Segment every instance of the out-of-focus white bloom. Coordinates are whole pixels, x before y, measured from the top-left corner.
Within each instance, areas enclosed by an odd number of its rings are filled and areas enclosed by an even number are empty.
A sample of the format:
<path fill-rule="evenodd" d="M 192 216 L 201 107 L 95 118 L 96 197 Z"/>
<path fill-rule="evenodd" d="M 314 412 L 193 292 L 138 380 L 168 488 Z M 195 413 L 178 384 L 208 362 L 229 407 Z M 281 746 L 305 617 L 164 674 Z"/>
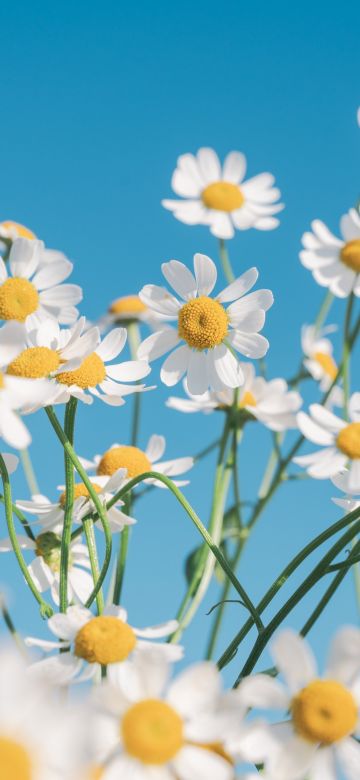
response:
<path fill-rule="evenodd" d="M 351 490 L 349 487 L 349 474 L 348 469 L 345 469 L 330 480 L 335 486 L 346 494 L 346 496 L 342 498 L 336 497 L 332 498 L 333 502 L 344 509 L 347 514 L 360 506 L 360 489 L 358 488 Z"/>
<path fill-rule="evenodd" d="M 176 410 L 189 413 L 198 411 L 208 413 L 218 409 L 228 409 L 233 407 L 236 395 L 238 409 L 244 409 L 270 429 L 276 431 L 281 431 L 297 427 L 296 414 L 302 403 L 301 395 L 296 391 L 289 391 L 286 381 L 281 378 L 266 381 L 263 377 L 256 377 L 254 366 L 248 363 L 240 363 L 244 375 L 245 381 L 243 386 L 237 390 L 229 388 L 219 392 L 209 391 L 203 395 L 192 395 L 188 390 L 186 380 L 182 383 L 188 399 L 171 397 L 167 400 L 166 405 Z"/>
<path fill-rule="evenodd" d="M 304 365 L 314 379 L 320 383 L 320 390 L 327 391 L 333 382 L 338 372 L 338 368 L 333 356 L 333 346 L 331 342 L 325 335 L 336 330 L 336 326 L 332 326 L 319 330 L 313 325 L 303 325 L 301 333 L 301 345 L 305 356 L 304 361 Z"/>
<path fill-rule="evenodd" d="M 78 682 L 90 679 L 99 673 L 102 665 L 113 671 L 122 666 L 129 657 L 136 657 L 144 653 L 153 656 L 161 656 L 170 661 L 179 660 L 183 654 L 183 648 L 177 645 L 153 641 L 169 636 L 178 628 L 177 620 L 171 620 L 163 624 L 140 629 L 130 626 L 127 621 L 127 613 L 125 609 L 113 605 L 106 608 L 101 616 L 94 616 L 92 612 L 84 607 L 70 606 L 65 614 L 56 614 L 48 620 L 48 627 L 57 638 L 56 642 L 29 637 L 25 641 L 28 646 L 38 647 L 45 652 L 62 649 L 63 652 L 32 664 L 30 672 L 37 677 L 43 677 L 54 684 L 66 685 L 74 678 Z M 120 668 L 119 675 L 124 673 Z M 128 672 L 128 666 L 123 670 Z"/>
<path fill-rule="evenodd" d="M 348 780 L 355 780 L 359 776 L 360 760 L 360 746 L 355 737 L 359 735 L 360 697 L 360 630 L 354 627 L 344 627 L 335 636 L 331 646 L 327 668 L 323 678 L 319 677 L 315 658 L 308 644 L 297 633 L 290 630 L 283 630 L 272 643 L 271 652 L 275 664 L 286 683 L 264 674 L 246 677 L 241 684 L 239 692 L 243 703 L 250 707 L 282 711 L 286 721 L 270 726 L 273 739 L 267 739 L 265 768 L 275 780 L 334 780 L 341 775 Z M 253 760 L 251 748 L 254 740 L 249 740 L 241 743 L 243 752 L 248 746 L 248 760 Z"/>
<path fill-rule="evenodd" d="M 340 221 L 342 240 L 333 235 L 323 222 L 315 219 L 311 224 L 312 232 L 305 232 L 301 240 L 305 250 L 300 252 L 300 260 L 305 267 L 312 271 L 314 279 L 322 286 L 329 288 L 334 295 L 341 298 L 346 298 L 352 290 L 356 296 L 360 296 L 360 215 L 353 207 L 347 214 L 343 215 Z"/>
<path fill-rule="evenodd" d="M 24 411 L 26 407 L 30 405 L 36 407 L 44 406 L 51 403 L 52 395 L 52 389 L 51 382 L 46 379 L 33 380 L 10 376 L 0 371 L 0 435 L 7 444 L 17 449 L 24 449 L 31 443 L 31 436 L 27 428 L 23 422 L 18 412 Z"/>
<path fill-rule="evenodd" d="M 280 197 L 280 191 L 274 187 L 274 176 L 269 173 L 263 173 L 245 181 L 246 159 L 242 153 L 237 151 L 230 152 L 226 157 L 222 168 L 216 152 L 210 148 L 200 148 L 196 155 L 184 154 L 178 158 L 177 167 L 172 176 L 172 189 L 185 200 L 163 200 L 161 205 L 173 212 L 174 216 L 183 223 L 193 225 L 200 224 L 209 226 L 212 234 L 223 239 L 233 238 L 235 229 L 242 230 L 253 228 L 270 231 L 279 225 L 279 220 L 273 216 L 283 209 L 284 205 L 276 202 Z"/>
<path fill-rule="evenodd" d="M 25 323 L 29 329 L 36 327 L 42 320 L 52 318 L 63 324 L 69 324 L 75 321 L 79 315 L 75 305 L 82 300 L 82 289 L 77 285 L 61 283 L 72 273 L 73 264 L 61 255 L 60 259 L 53 260 L 46 256 L 43 241 L 18 238 L 13 242 L 10 252 L 8 265 L 0 257 L 0 320 L 14 320 Z M 7 266 L 9 266 L 11 274 L 8 273 Z"/>
<path fill-rule="evenodd" d="M 257 268 L 251 268 L 215 297 L 209 297 L 215 286 L 217 277 L 216 266 L 210 258 L 197 253 L 194 257 L 194 275 L 183 263 L 173 260 L 162 265 L 163 275 L 179 297 L 177 298 L 165 288 L 154 285 L 146 285 L 138 295 L 152 310 L 171 316 L 177 327 L 168 327 L 153 334 L 143 341 L 138 350 L 138 357 L 151 361 L 171 351 L 161 370 L 161 379 L 167 386 L 173 386 L 186 374 L 189 391 L 197 396 L 205 393 L 209 388 L 218 391 L 227 387 L 234 388 L 244 384 L 244 375 L 233 350 L 250 358 L 263 357 L 269 348 L 268 340 L 259 333 L 265 322 L 265 313 L 273 304 L 273 296 L 270 290 L 258 290 L 246 295 L 258 278 Z M 225 308 L 224 304 L 231 301 L 231 305 Z"/>
<path fill-rule="evenodd" d="M 310 415 L 300 411 L 297 417 L 298 425 L 304 436 L 315 444 L 321 445 L 325 448 L 312 454 L 294 458 L 294 462 L 307 468 L 308 475 L 318 479 L 334 477 L 348 465 L 349 469 L 347 473 L 348 492 L 360 491 L 360 393 L 355 393 L 350 397 L 349 410 L 350 423 L 338 417 L 329 410 L 318 404 L 312 404 L 309 409 Z"/>
<path fill-rule="evenodd" d="M 18 238 L 25 238 L 29 240 L 36 240 L 36 235 L 30 229 L 23 225 L 17 222 L 10 220 L 6 220 L 0 223 L 0 239 L 4 239 L 7 241 L 14 242 Z"/>
<path fill-rule="evenodd" d="M 135 446 L 114 444 L 102 455 L 95 455 L 92 460 L 80 459 L 84 468 L 90 471 L 96 470 L 98 478 L 109 478 L 120 469 L 126 470 L 127 479 L 131 479 L 144 473 L 153 470 L 172 478 L 188 471 L 194 466 L 194 459 L 190 457 L 185 457 L 164 461 L 160 460 L 165 452 L 166 440 L 164 436 L 153 434 L 150 438 L 145 451 Z M 156 485 L 162 488 L 166 487 L 163 483 L 148 478 L 145 482 Z M 188 485 L 188 481 L 173 480 L 176 485 L 181 486 Z"/>
<path fill-rule="evenodd" d="M 108 312 L 97 323 L 101 333 L 109 328 L 122 324 L 126 326 L 133 323 L 143 323 L 148 325 L 151 329 L 156 330 L 160 327 L 164 327 L 164 323 L 170 318 L 150 310 L 140 299 L 138 295 L 127 295 L 114 300 L 109 307 Z"/>

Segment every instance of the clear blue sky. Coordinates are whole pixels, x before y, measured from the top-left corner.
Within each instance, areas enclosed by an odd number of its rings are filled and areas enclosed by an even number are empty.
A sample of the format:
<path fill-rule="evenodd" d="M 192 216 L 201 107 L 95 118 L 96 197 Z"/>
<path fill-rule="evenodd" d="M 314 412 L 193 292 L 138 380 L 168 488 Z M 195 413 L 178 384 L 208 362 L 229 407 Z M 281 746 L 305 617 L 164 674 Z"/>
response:
<path fill-rule="evenodd" d="M 186 227 L 161 208 L 160 199 L 171 195 L 170 178 L 178 155 L 210 144 L 222 155 L 235 148 L 247 154 L 250 176 L 267 169 L 274 173 L 286 204 L 279 229 L 273 233 L 239 232 L 229 247 L 238 273 L 255 263 L 260 269 L 262 286 L 273 288 L 276 299 L 265 329 L 271 341 L 269 375 L 291 375 L 299 362 L 299 326 L 314 317 L 323 294 L 297 260 L 301 236 L 312 218 L 322 218 L 336 231 L 339 216 L 359 198 L 360 131 L 354 118 L 360 101 L 358 71 L 358 34 L 360 15 L 358 4 L 263 2 L 244 3 L 238 0 L 128 3 L 108 2 L 47 3 L 14 1 L 0 6 L 1 191 L 0 219 L 15 219 L 31 227 L 49 246 L 63 249 L 75 262 L 74 280 L 84 288 L 82 312 L 95 319 L 115 296 L 135 292 L 146 282 L 160 283 L 160 262 L 175 257 L 189 263 L 195 250 L 216 256 L 216 242 L 203 227 Z M 197 537 L 169 495 L 158 492 L 139 507 L 139 522 L 133 534 L 124 598 L 134 622 L 146 624 L 173 616 L 183 592 L 182 561 Z M 259 525 L 245 554 L 240 576 L 254 599 L 258 598 L 289 557 L 340 513 L 328 500 L 334 492 L 330 484 L 310 482 L 295 488 L 283 487 Z M 169 457 L 191 454 L 217 434 L 220 418 L 185 417 L 163 406 L 168 393 L 162 388 L 145 399 L 141 443 L 153 432 L 167 434 Z M 77 438 L 78 451 L 87 456 L 105 449 L 115 440 L 127 441 L 131 400 L 122 411 L 95 406 L 80 410 Z M 43 491 L 54 497 L 56 484 L 63 482 L 61 453 L 42 414 L 30 421 L 35 440 L 34 458 Z M 5 554 L 1 559 L 1 581 L 6 584 L 20 630 L 35 632 L 36 607 L 25 591 L 14 563 Z M 244 497 L 252 498 L 270 440 L 268 432 L 253 426 L 247 431 L 241 465 Z M 321 655 L 331 632 L 339 622 L 356 620 L 351 576 L 312 635 Z M 209 486 L 215 466 L 210 458 L 195 469 L 187 495 L 205 521 L 210 503 Z M 216 601 L 216 588 L 210 594 L 186 640 L 189 658 L 197 659 L 202 652 L 207 608 Z M 243 617 L 240 606 L 230 606 L 220 645 L 225 646 Z M 290 617 L 290 625 L 300 627 L 313 603 L 313 597 Z M 359 389 L 359 372 L 355 364 L 352 377 L 353 389 Z M 26 490 L 20 476 L 15 481 L 19 498 Z M 228 679 L 234 678 L 243 653 L 233 663 Z M 343 317 L 342 302 L 335 309 L 336 317 Z M 154 366 L 153 379 L 158 381 L 158 364 Z"/>

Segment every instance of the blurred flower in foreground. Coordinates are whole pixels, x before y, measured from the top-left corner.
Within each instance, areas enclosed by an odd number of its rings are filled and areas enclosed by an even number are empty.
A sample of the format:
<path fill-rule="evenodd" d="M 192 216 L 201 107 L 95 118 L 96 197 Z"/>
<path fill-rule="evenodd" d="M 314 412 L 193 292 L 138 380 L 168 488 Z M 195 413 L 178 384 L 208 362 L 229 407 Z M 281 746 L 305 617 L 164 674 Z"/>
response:
<path fill-rule="evenodd" d="M 0 223 L 0 239 L 4 239 L 13 242 L 18 238 L 25 238 L 31 240 L 35 240 L 36 238 L 35 234 L 30 229 L 23 225 L 17 222 L 10 220 L 6 220 Z"/>
<path fill-rule="evenodd" d="M 305 267 L 312 271 L 315 280 L 323 287 L 328 287 L 335 296 L 345 298 L 353 291 L 355 295 L 360 296 L 360 215 L 353 207 L 347 214 L 343 215 L 340 221 L 340 227 L 342 235 L 342 240 L 335 237 L 321 220 L 314 220 L 311 224 L 313 232 L 305 232 L 301 240 L 305 250 L 300 252 L 300 260 Z"/>
<path fill-rule="evenodd" d="M 233 350 L 251 358 L 264 357 L 269 347 L 267 339 L 259 333 L 265 322 L 265 313 L 273 304 L 273 296 L 270 290 L 258 290 L 246 295 L 258 278 L 257 268 L 249 269 L 214 298 L 209 297 L 215 286 L 217 278 L 216 266 L 210 258 L 201 254 L 194 254 L 194 275 L 183 263 L 173 260 L 162 265 L 162 271 L 168 283 L 182 300 L 176 297 L 165 288 L 150 284 L 142 288 L 140 297 L 152 310 L 172 316 L 178 326 L 160 330 L 143 341 L 138 350 L 138 357 L 151 361 L 174 349 L 162 366 L 161 379 L 167 386 L 174 386 L 186 373 L 189 392 L 201 396 L 209 387 L 217 392 L 227 387 L 240 387 L 244 382 L 244 375 Z M 231 305 L 226 308 L 223 304 L 231 301 Z"/>
<path fill-rule="evenodd" d="M 262 377 L 256 376 L 254 366 L 247 363 L 240 363 L 244 375 L 245 381 L 243 386 L 237 390 L 228 388 L 218 392 L 208 392 L 202 395 L 192 395 L 188 390 L 186 380 L 184 380 L 183 385 L 188 398 L 169 397 L 166 403 L 167 406 L 182 412 L 202 412 L 207 413 L 217 410 L 228 410 L 232 408 L 237 394 L 237 409 L 245 410 L 253 417 L 270 429 L 276 431 L 281 431 L 297 427 L 296 414 L 302 403 L 301 395 L 296 391 L 288 390 L 288 386 L 285 380 L 280 378 L 267 381 Z"/>
<path fill-rule="evenodd" d="M 52 387 L 50 382 L 46 379 L 32 380 L 34 379 L 25 379 L 5 374 L 0 371 L 0 435 L 8 445 L 18 449 L 24 449 L 31 443 L 31 436 L 27 428 L 20 417 L 18 412 L 22 410 L 29 405 L 36 407 L 43 406 L 51 403 L 52 395 Z"/>
<path fill-rule="evenodd" d="M 285 684 L 265 674 L 259 674 L 245 678 L 240 685 L 239 693 L 246 706 L 272 710 L 282 710 L 285 720 L 270 727 L 274 740 L 267 740 L 267 750 L 266 771 L 277 780 L 336 780 L 338 770 L 346 780 L 355 780 L 359 777 L 360 761 L 360 746 L 355 737 L 359 734 L 360 698 L 360 630 L 354 627 L 344 627 L 335 636 L 331 646 L 327 668 L 323 678 L 319 678 L 316 661 L 308 644 L 296 633 L 290 630 L 282 630 L 271 644 L 271 654 L 277 668 L 284 679 Z"/>
<path fill-rule="evenodd" d="M 336 497 L 332 498 L 333 502 L 344 509 L 346 514 L 356 509 L 360 506 L 360 488 L 352 489 L 349 488 L 349 474 L 348 469 L 344 469 L 344 470 L 331 479 L 332 483 L 340 490 L 347 494 L 342 498 Z"/>
<path fill-rule="evenodd" d="M 313 404 L 309 406 L 310 416 L 302 411 L 298 413 L 297 419 L 299 428 L 305 437 L 314 443 L 326 448 L 311 454 L 294 458 L 294 462 L 299 465 L 307 467 L 308 474 L 314 478 L 323 479 L 333 477 L 343 470 L 345 466 L 349 465 L 349 470 L 347 474 L 347 489 L 351 492 L 360 490 L 360 392 L 352 395 L 349 402 L 349 415 L 351 422 L 338 417 L 329 410 L 318 404 Z"/>
<path fill-rule="evenodd" d="M 48 627 L 57 638 L 55 642 L 29 637 L 25 639 L 27 646 L 38 647 L 47 652 L 61 648 L 62 652 L 44 660 L 38 661 L 31 665 L 31 674 L 37 677 L 43 677 L 51 683 L 65 686 L 74 679 L 78 682 L 90 679 L 101 671 L 101 666 L 116 667 L 123 664 L 129 657 L 135 657 L 140 654 L 154 653 L 171 661 L 179 660 L 183 654 L 182 646 L 166 643 L 160 644 L 153 641 L 170 635 L 178 628 L 177 620 L 171 620 L 166 623 L 141 629 L 130 626 L 127 621 L 127 613 L 125 609 L 113 605 L 106 608 L 100 616 L 94 616 L 92 612 L 84 607 L 70 606 L 65 614 L 56 614 L 48 620 Z M 126 666 L 126 671 L 131 670 Z"/>
<path fill-rule="evenodd" d="M 305 356 L 304 361 L 304 365 L 314 379 L 320 383 L 320 390 L 327 391 L 333 382 L 338 372 L 338 368 L 333 356 L 333 346 L 331 342 L 325 335 L 336 330 L 336 326 L 332 326 L 319 330 L 313 325 L 303 325 L 301 332 L 301 345 Z"/>
<path fill-rule="evenodd" d="M 177 195 L 181 196 L 185 200 L 163 200 L 162 205 L 173 213 L 175 217 L 186 224 L 194 225 L 198 224 L 209 225 L 212 234 L 223 239 L 233 238 L 235 229 L 242 230 L 255 227 L 260 230 L 270 230 L 279 226 L 279 220 L 273 216 L 284 208 L 284 204 L 276 203 L 280 197 L 280 191 L 273 187 L 274 177 L 269 173 L 263 173 L 245 181 L 246 159 L 242 153 L 237 151 L 230 152 L 226 157 L 222 169 L 218 156 L 212 148 L 200 148 L 196 155 L 185 154 L 178 157 L 177 166 L 172 177 L 172 188 Z"/>

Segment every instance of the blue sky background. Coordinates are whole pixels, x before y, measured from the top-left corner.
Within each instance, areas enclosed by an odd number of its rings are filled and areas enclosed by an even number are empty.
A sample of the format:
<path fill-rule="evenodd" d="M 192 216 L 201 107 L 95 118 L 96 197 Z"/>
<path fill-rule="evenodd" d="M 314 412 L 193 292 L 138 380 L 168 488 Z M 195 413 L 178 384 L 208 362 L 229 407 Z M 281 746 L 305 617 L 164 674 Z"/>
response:
<path fill-rule="evenodd" d="M 115 297 L 138 291 L 145 282 L 160 283 L 160 262 L 175 257 L 189 264 L 196 250 L 217 258 L 217 244 L 204 227 L 186 227 L 159 206 L 162 197 L 171 197 L 170 180 L 178 155 L 210 144 L 222 156 L 234 148 L 247 154 L 249 176 L 267 170 L 274 173 L 286 204 L 278 231 L 266 233 L 238 232 L 229 249 L 238 274 L 254 263 L 259 269 L 261 286 L 272 288 L 276 301 L 268 317 L 265 331 L 270 340 L 269 376 L 292 375 L 299 362 L 299 333 L 302 322 L 312 322 L 324 294 L 298 260 L 301 235 L 315 216 L 322 219 L 336 232 L 340 216 L 359 198 L 360 133 L 355 116 L 360 99 L 358 84 L 358 4 L 351 2 L 342 8 L 324 2 L 295 4 L 232 1 L 165 3 L 67 2 L 57 3 L 13 1 L 0 7 L 1 193 L 0 219 L 15 219 L 31 227 L 51 247 L 63 249 L 76 264 L 72 279 L 84 288 L 82 313 L 95 320 Z M 134 624 L 149 624 L 173 616 L 183 595 L 183 559 L 198 540 L 189 522 L 165 492 L 158 491 L 138 505 L 138 526 L 134 529 L 123 598 Z M 311 482 L 283 486 L 259 524 L 244 555 L 239 577 L 256 601 L 289 558 L 340 514 L 329 498 L 337 492 L 329 483 Z M 140 444 L 153 432 L 166 434 L 168 458 L 194 453 L 219 433 L 220 417 L 184 416 L 163 406 L 169 392 L 162 387 L 145 397 Z M 116 411 L 99 404 L 79 409 L 77 450 L 86 457 L 104 450 L 115 440 L 128 441 L 131 399 L 124 408 Z M 32 452 L 42 490 L 54 498 L 56 485 L 63 481 L 62 454 L 43 414 L 37 414 L 30 422 L 35 441 Z M 1 575 L 19 629 L 27 633 L 45 632 L 37 619 L 37 610 L 10 555 L 0 557 Z M 269 432 L 254 425 L 248 427 L 240 460 L 244 498 L 253 498 L 270 443 Z M 311 635 L 320 656 L 337 624 L 357 620 L 351 575 Z M 195 467 L 186 494 L 204 521 L 208 518 L 214 461 L 210 458 Z M 200 659 L 209 622 L 206 612 L 218 597 L 214 586 L 185 639 L 189 659 Z M 230 605 L 218 649 L 226 647 L 244 616 L 240 606 Z M 301 627 L 321 587 L 289 617 L 289 626 Z M 233 680 L 249 646 L 243 646 L 226 674 Z M 345 303 L 337 302 L 330 321 L 342 321 Z M 14 481 L 17 498 L 27 495 L 21 474 Z M 353 364 L 352 389 L 359 389 L 359 370 Z M 159 382 L 159 362 L 150 377 Z"/>

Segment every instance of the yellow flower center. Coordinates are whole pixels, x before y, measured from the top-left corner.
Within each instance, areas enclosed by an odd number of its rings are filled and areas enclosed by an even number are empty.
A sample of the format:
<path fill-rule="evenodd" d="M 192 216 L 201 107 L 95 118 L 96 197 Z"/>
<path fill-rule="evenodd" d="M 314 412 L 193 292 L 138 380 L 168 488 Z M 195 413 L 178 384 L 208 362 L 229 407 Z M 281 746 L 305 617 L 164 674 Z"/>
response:
<path fill-rule="evenodd" d="M 6 279 L 0 287 L 0 319 L 5 320 L 15 320 L 24 322 L 28 316 L 37 310 L 39 302 L 39 296 L 35 287 L 29 280 L 22 278 L 15 277 Z"/>
<path fill-rule="evenodd" d="M 82 483 L 74 484 L 74 500 L 80 497 L 84 497 L 89 498 L 89 492 L 86 486 Z M 59 502 L 62 507 L 66 506 L 65 505 L 66 497 L 66 491 L 63 491 L 59 498 Z M 100 486 L 93 482 L 91 482 L 92 487 L 96 493 L 100 493 L 102 489 Z"/>
<path fill-rule="evenodd" d="M 74 654 L 90 663 L 97 663 L 104 665 L 121 662 L 125 660 L 136 646 L 136 637 L 131 627 L 121 620 L 114 616 L 108 616 L 102 615 L 91 619 L 80 629 L 75 638 L 75 645 Z"/>
<path fill-rule="evenodd" d="M 145 764 L 162 765 L 171 760 L 183 746 L 183 721 L 174 709 L 165 702 L 155 699 L 147 699 L 139 702 L 129 708 L 122 720 L 121 727 L 123 742 L 127 753 L 136 758 Z"/>
<path fill-rule="evenodd" d="M 207 208 L 221 211 L 230 212 L 238 209 L 243 206 L 245 199 L 241 189 L 236 185 L 232 183 L 223 181 L 218 181 L 207 186 L 203 191 L 201 197 L 204 204 Z"/>
<path fill-rule="evenodd" d="M 336 442 L 338 448 L 351 459 L 356 459 L 360 458 L 360 422 L 355 422 L 349 424 L 339 432 Z"/>
<path fill-rule="evenodd" d="M 138 296 L 134 295 L 135 296 L 128 296 L 119 298 L 113 301 L 109 309 L 110 313 L 124 317 L 136 317 L 147 309 L 146 305 L 142 302 Z"/>
<path fill-rule="evenodd" d="M 4 387 L 4 375 L 1 371 L 0 373 L 0 389 L 3 389 Z"/>
<path fill-rule="evenodd" d="M 94 352 L 84 359 L 79 368 L 73 371 L 63 372 L 57 376 L 57 381 L 68 386 L 75 385 L 83 389 L 90 387 L 94 387 L 104 381 L 106 374 L 105 366 L 101 358 Z"/>
<path fill-rule="evenodd" d="M 30 230 L 28 228 L 17 222 L 8 220 L 0 223 L 0 235 L 3 230 L 6 233 L 8 233 L 10 238 L 15 237 L 21 237 L 33 240 L 36 238 L 35 234 Z"/>
<path fill-rule="evenodd" d="M 22 351 L 9 365 L 6 373 L 20 377 L 35 378 L 33 379 L 47 377 L 59 368 L 61 361 L 57 352 L 47 347 L 32 347 Z"/>
<path fill-rule="evenodd" d="M 33 780 L 33 766 L 29 754 L 23 746 L 9 738 L 0 736 L 0 774 L 1 780 Z"/>
<path fill-rule="evenodd" d="M 98 475 L 105 476 L 105 475 L 112 476 L 118 469 L 123 468 L 127 469 L 127 474 L 130 479 L 151 470 L 152 465 L 144 452 L 136 446 L 118 446 L 112 448 L 105 452 L 101 459 L 97 469 Z"/>
<path fill-rule="evenodd" d="M 321 367 L 326 375 L 333 379 L 337 376 L 338 371 L 337 366 L 332 356 L 326 353 L 320 352 L 316 352 L 313 356 L 313 358 Z"/>
<path fill-rule="evenodd" d="M 352 270 L 356 273 L 360 273 L 360 239 L 355 239 L 346 243 L 341 250 L 340 257 L 343 263 Z"/>
<path fill-rule="evenodd" d="M 256 400 L 253 394 L 249 391 L 245 391 L 245 392 L 239 403 L 239 408 L 243 408 L 247 406 L 256 406 Z"/>
<path fill-rule="evenodd" d="M 91 767 L 88 776 L 88 780 L 100 780 L 103 776 L 104 772 L 104 768 L 99 765 Z"/>
<path fill-rule="evenodd" d="M 353 732 L 356 726 L 358 716 L 356 703 L 350 691 L 337 681 L 329 680 L 315 680 L 300 691 L 292 700 L 291 708 L 294 726 L 298 734 L 309 742 L 329 745 L 342 739 Z"/>
<path fill-rule="evenodd" d="M 222 343 L 228 332 L 228 318 L 225 309 L 218 301 L 205 296 L 201 296 L 188 302 L 180 309 L 178 317 L 178 331 L 179 337 L 185 340 L 190 347 L 200 350 L 208 348 L 213 348 Z"/>

